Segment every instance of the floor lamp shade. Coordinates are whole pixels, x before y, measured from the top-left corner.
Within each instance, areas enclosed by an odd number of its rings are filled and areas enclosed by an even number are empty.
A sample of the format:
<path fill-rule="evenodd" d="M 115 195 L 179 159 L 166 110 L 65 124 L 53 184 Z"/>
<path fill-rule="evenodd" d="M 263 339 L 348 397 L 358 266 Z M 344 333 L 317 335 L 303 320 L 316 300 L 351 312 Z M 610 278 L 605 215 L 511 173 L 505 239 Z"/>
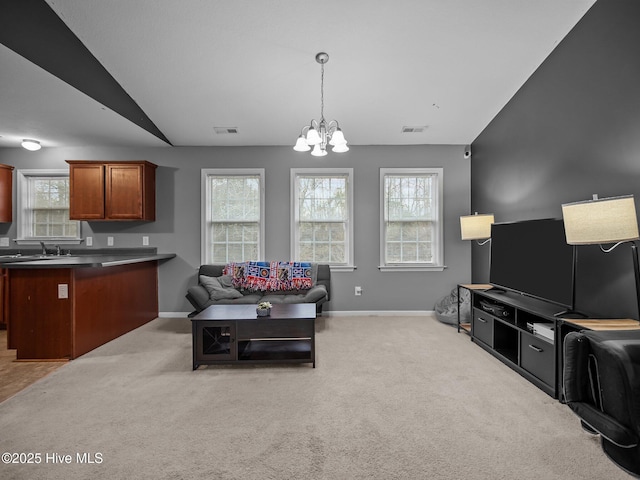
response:
<path fill-rule="evenodd" d="M 491 226 L 494 222 L 494 214 L 484 214 L 480 215 L 476 214 L 475 215 L 461 216 L 460 218 L 461 234 L 462 240 L 474 240 L 487 239 L 491 237 Z"/>
<path fill-rule="evenodd" d="M 604 244 L 631 241 L 639 239 L 638 225 L 633 195 L 613 197 L 563 204 L 562 209 L 567 244 L 575 245 Z"/>

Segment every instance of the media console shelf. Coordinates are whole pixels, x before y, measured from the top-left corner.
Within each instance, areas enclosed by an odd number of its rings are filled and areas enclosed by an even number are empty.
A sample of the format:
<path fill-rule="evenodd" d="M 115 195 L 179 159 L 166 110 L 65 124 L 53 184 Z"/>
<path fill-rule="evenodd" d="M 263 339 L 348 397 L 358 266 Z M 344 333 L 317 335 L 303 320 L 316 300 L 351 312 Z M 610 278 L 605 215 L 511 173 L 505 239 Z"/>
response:
<path fill-rule="evenodd" d="M 558 362 L 555 335 L 558 319 L 554 316 L 563 308 L 553 304 L 514 293 L 493 289 L 487 290 L 471 289 L 472 316 L 471 321 L 471 339 L 480 346 L 554 398 L 558 398 L 559 391 L 557 369 Z"/>

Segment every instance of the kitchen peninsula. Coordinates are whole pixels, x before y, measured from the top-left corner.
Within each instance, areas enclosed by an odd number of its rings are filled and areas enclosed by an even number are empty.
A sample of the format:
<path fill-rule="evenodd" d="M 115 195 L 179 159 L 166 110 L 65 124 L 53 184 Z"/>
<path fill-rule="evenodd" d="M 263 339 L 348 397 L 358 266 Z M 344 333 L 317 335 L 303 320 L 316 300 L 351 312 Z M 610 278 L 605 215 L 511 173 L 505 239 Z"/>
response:
<path fill-rule="evenodd" d="M 96 253 L 73 255 L 10 255 L 0 256 L 0 268 L 5 269 L 6 292 L 8 296 L 6 304 L 8 337 L 8 348 L 17 350 L 17 360 L 47 360 L 74 359 L 158 317 L 158 262 L 173 258 L 176 254 L 158 254 L 152 249 L 130 249 L 122 252 Z"/>

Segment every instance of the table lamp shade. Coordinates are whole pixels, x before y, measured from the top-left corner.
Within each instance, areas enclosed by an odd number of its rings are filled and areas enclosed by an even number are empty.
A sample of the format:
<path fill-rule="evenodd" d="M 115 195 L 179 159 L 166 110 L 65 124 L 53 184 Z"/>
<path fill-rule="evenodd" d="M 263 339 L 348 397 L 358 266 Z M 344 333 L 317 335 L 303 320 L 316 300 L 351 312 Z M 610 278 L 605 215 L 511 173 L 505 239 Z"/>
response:
<path fill-rule="evenodd" d="M 603 244 L 630 241 L 639 239 L 638 225 L 633 195 L 614 197 L 563 204 L 562 209 L 567 243 L 571 245 Z"/>
<path fill-rule="evenodd" d="M 491 237 L 491 226 L 494 222 L 494 214 L 484 214 L 480 215 L 476 214 L 475 215 L 461 216 L 460 219 L 461 232 L 462 240 L 472 240 L 487 239 Z"/>

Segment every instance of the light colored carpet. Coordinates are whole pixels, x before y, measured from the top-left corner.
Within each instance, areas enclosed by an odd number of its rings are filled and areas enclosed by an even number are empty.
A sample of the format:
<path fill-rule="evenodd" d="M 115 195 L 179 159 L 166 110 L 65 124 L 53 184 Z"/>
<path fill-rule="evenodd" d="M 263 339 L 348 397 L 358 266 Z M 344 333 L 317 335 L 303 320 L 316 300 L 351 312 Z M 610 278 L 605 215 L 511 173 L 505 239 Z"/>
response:
<path fill-rule="evenodd" d="M 204 367 L 192 372 L 190 321 L 186 319 L 158 319 L 74 361 L 0 404 L 0 452 L 41 453 L 41 464 L 0 465 L 1 479 L 270 479 L 545 479 L 630 479 L 603 455 L 597 439 L 583 432 L 576 415 L 471 342 L 467 336 L 431 317 L 408 317 L 331 317 L 317 320 L 317 369 L 304 365 L 276 366 Z M 71 456 L 71 464 L 52 463 L 54 454 Z M 83 459 L 102 463 L 78 463 L 78 454 L 89 454 Z"/>

